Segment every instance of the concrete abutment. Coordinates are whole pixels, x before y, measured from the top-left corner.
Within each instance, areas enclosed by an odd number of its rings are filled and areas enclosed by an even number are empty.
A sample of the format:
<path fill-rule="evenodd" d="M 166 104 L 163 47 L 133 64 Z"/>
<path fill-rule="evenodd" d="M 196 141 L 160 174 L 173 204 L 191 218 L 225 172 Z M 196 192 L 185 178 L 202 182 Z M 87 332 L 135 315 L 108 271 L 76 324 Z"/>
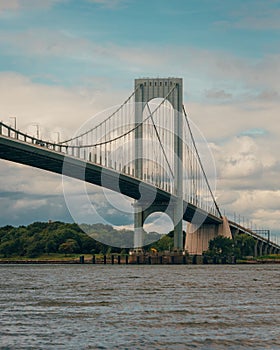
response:
<path fill-rule="evenodd" d="M 221 225 L 211 224 L 203 224 L 198 227 L 196 224 L 189 223 L 187 227 L 187 232 L 185 246 L 185 250 L 191 255 L 202 255 L 204 251 L 208 251 L 209 241 L 220 235 L 225 237 L 232 238 L 232 235 L 228 221 L 226 217 L 222 217 L 223 221 Z"/>

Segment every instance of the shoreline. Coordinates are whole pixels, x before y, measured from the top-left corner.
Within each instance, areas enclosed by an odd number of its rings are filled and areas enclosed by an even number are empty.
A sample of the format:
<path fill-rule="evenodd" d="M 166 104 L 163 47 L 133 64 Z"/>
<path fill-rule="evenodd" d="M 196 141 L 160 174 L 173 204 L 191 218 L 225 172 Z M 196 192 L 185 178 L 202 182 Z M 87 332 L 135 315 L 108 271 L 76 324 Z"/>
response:
<path fill-rule="evenodd" d="M 104 262 L 104 259 L 85 259 L 81 256 L 79 259 L 75 259 L 71 258 L 67 259 L 22 259 L 18 260 L 4 259 L 0 259 L 0 265 L 13 265 L 11 264 L 20 265 L 41 265 L 39 264 L 48 265 L 62 264 L 67 265 L 95 265 L 93 264 L 100 265 L 251 265 L 274 264 L 280 264 L 280 259 L 260 259 L 252 260 L 254 259 L 246 260 L 241 260 L 234 262 L 236 263 L 210 262 L 204 263 L 201 261 L 194 262 L 190 261 L 182 262 L 162 262 L 160 263 L 156 261 L 145 262 L 127 261 L 124 259 L 120 259 L 120 261 L 116 261 L 109 256 Z"/>

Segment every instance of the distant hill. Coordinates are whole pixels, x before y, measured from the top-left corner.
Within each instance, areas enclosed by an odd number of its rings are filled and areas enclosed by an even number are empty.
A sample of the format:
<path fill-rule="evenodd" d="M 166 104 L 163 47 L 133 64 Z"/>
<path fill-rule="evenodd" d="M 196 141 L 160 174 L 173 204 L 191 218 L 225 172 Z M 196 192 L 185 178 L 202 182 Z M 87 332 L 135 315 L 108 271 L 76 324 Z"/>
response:
<path fill-rule="evenodd" d="M 129 247 L 133 247 L 134 243 L 134 232 L 130 230 L 123 229 L 119 230 L 114 229 L 111 225 L 96 224 L 90 225 L 84 224 L 79 225 L 85 233 L 86 232 L 89 236 L 98 241 L 106 244 L 113 247 L 121 247 L 125 248 Z M 163 236 L 155 232 L 146 233 L 144 230 L 144 245 L 146 246 L 151 244 L 159 240 Z"/>

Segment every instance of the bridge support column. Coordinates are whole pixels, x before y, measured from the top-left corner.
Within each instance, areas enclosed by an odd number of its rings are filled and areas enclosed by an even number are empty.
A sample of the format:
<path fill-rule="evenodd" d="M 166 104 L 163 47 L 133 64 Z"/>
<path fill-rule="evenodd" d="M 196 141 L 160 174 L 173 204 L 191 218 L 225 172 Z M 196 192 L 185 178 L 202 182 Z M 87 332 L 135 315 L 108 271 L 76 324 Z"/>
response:
<path fill-rule="evenodd" d="M 182 140 L 183 136 L 182 109 L 182 81 L 176 83 L 174 109 L 175 109 L 174 122 L 174 154 L 175 176 L 175 192 L 177 199 L 175 204 L 174 213 L 174 250 L 183 250 L 183 229 L 182 225 L 183 215 L 183 147 Z"/>
<path fill-rule="evenodd" d="M 173 222 L 175 223 L 174 230 L 174 250 L 183 250 L 183 225 L 182 221 L 183 213 L 183 201 L 180 199 L 178 199 L 174 209 L 174 217 Z"/>
<path fill-rule="evenodd" d="M 209 245 L 209 241 L 220 235 L 230 238 L 232 238 L 232 236 L 228 221 L 226 217 L 223 217 L 223 223 L 219 225 L 211 224 L 203 224 L 198 227 L 194 224 L 188 224 L 187 231 L 186 241 L 185 246 L 185 250 L 191 255 L 202 255 L 204 251 L 208 250 Z"/>
<path fill-rule="evenodd" d="M 265 244 L 264 251 L 264 255 L 267 255 L 268 253 L 268 244 Z"/>
<path fill-rule="evenodd" d="M 261 241 L 259 248 L 259 256 L 262 256 L 263 254 L 263 242 Z"/>
<path fill-rule="evenodd" d="M 139 126 L 135 129 L 135 176 L 142 181 L 143 177 L 143 124 L 142 126 L 143 118 L 143 110 L 145 105 L 144 100 L 144 94 L 143 85 L 142 83 L 138 89 L 137 84 L 137 79 L 135 82 L 135 88 L 136 92 L 135 99 L 135 125 Z M 135 200 L 134 211 L 135 209 L 134 216 L 134 249 L 141 249 L 143 246 L 143 225 L 144 221 L 143 218 L 143 214 L 141 206 Z"/>
<path fill-rule="evenodd" d="M 254 248 L 254 257 L 257 257 L 258 255 L 258 240 L 256 240 Z"/>
<path fill-rule="evenodd" d="M 209 241 L 217 236 L 218 236 L 218 226 L 213 224 L 214 225 L 209 225 L 205 224 L 201 225 L 198 229 L 195 224 L 188 224 L 187 229 L 185 248 L 186 251 L 191 255 L 202 255 L 204 251 L 208 250 L 209 242 Z"/>
<path fill-rule="evenodd" d="M 233 228 L 230 229 L 233 240 L 239 233 L 239 230 L 236 228 L 231 227 Z"/>
<path fill-rule="evenodd" d="M 140 249 L 143 247 L 144 243 L 144 232 L 143 228 L 144 220 L 144 214 L 140 206 L 135 203 L 134 223 L 134 248 L 136 249 Z"/>

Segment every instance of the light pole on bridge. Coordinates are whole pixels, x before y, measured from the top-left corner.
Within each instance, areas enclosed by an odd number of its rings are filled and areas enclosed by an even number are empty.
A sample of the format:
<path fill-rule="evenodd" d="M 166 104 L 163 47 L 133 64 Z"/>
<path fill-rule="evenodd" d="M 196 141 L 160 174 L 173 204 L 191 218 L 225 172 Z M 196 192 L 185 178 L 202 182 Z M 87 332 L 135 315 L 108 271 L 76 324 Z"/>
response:
<path fill-rule="evenodd" d="M 52 132 L 57 135 L 57 143 L 60 143 L 60 132 L 56 131 L 58 132 Z"/>
<path fill-rule="evenodd" d="M 16 131 L 17 127 L 17 117 L 13 116 L 11 117 L 9 117 L 9 119 L 13 119 L 14 121 L 14 128 Z"/>
<path fill-rule="evenodd" d="M 39 124 L 33 124 L 31 125 L 36 127 L 36 138 L 39 139 L 40 137 L 40 128 Z"/>

